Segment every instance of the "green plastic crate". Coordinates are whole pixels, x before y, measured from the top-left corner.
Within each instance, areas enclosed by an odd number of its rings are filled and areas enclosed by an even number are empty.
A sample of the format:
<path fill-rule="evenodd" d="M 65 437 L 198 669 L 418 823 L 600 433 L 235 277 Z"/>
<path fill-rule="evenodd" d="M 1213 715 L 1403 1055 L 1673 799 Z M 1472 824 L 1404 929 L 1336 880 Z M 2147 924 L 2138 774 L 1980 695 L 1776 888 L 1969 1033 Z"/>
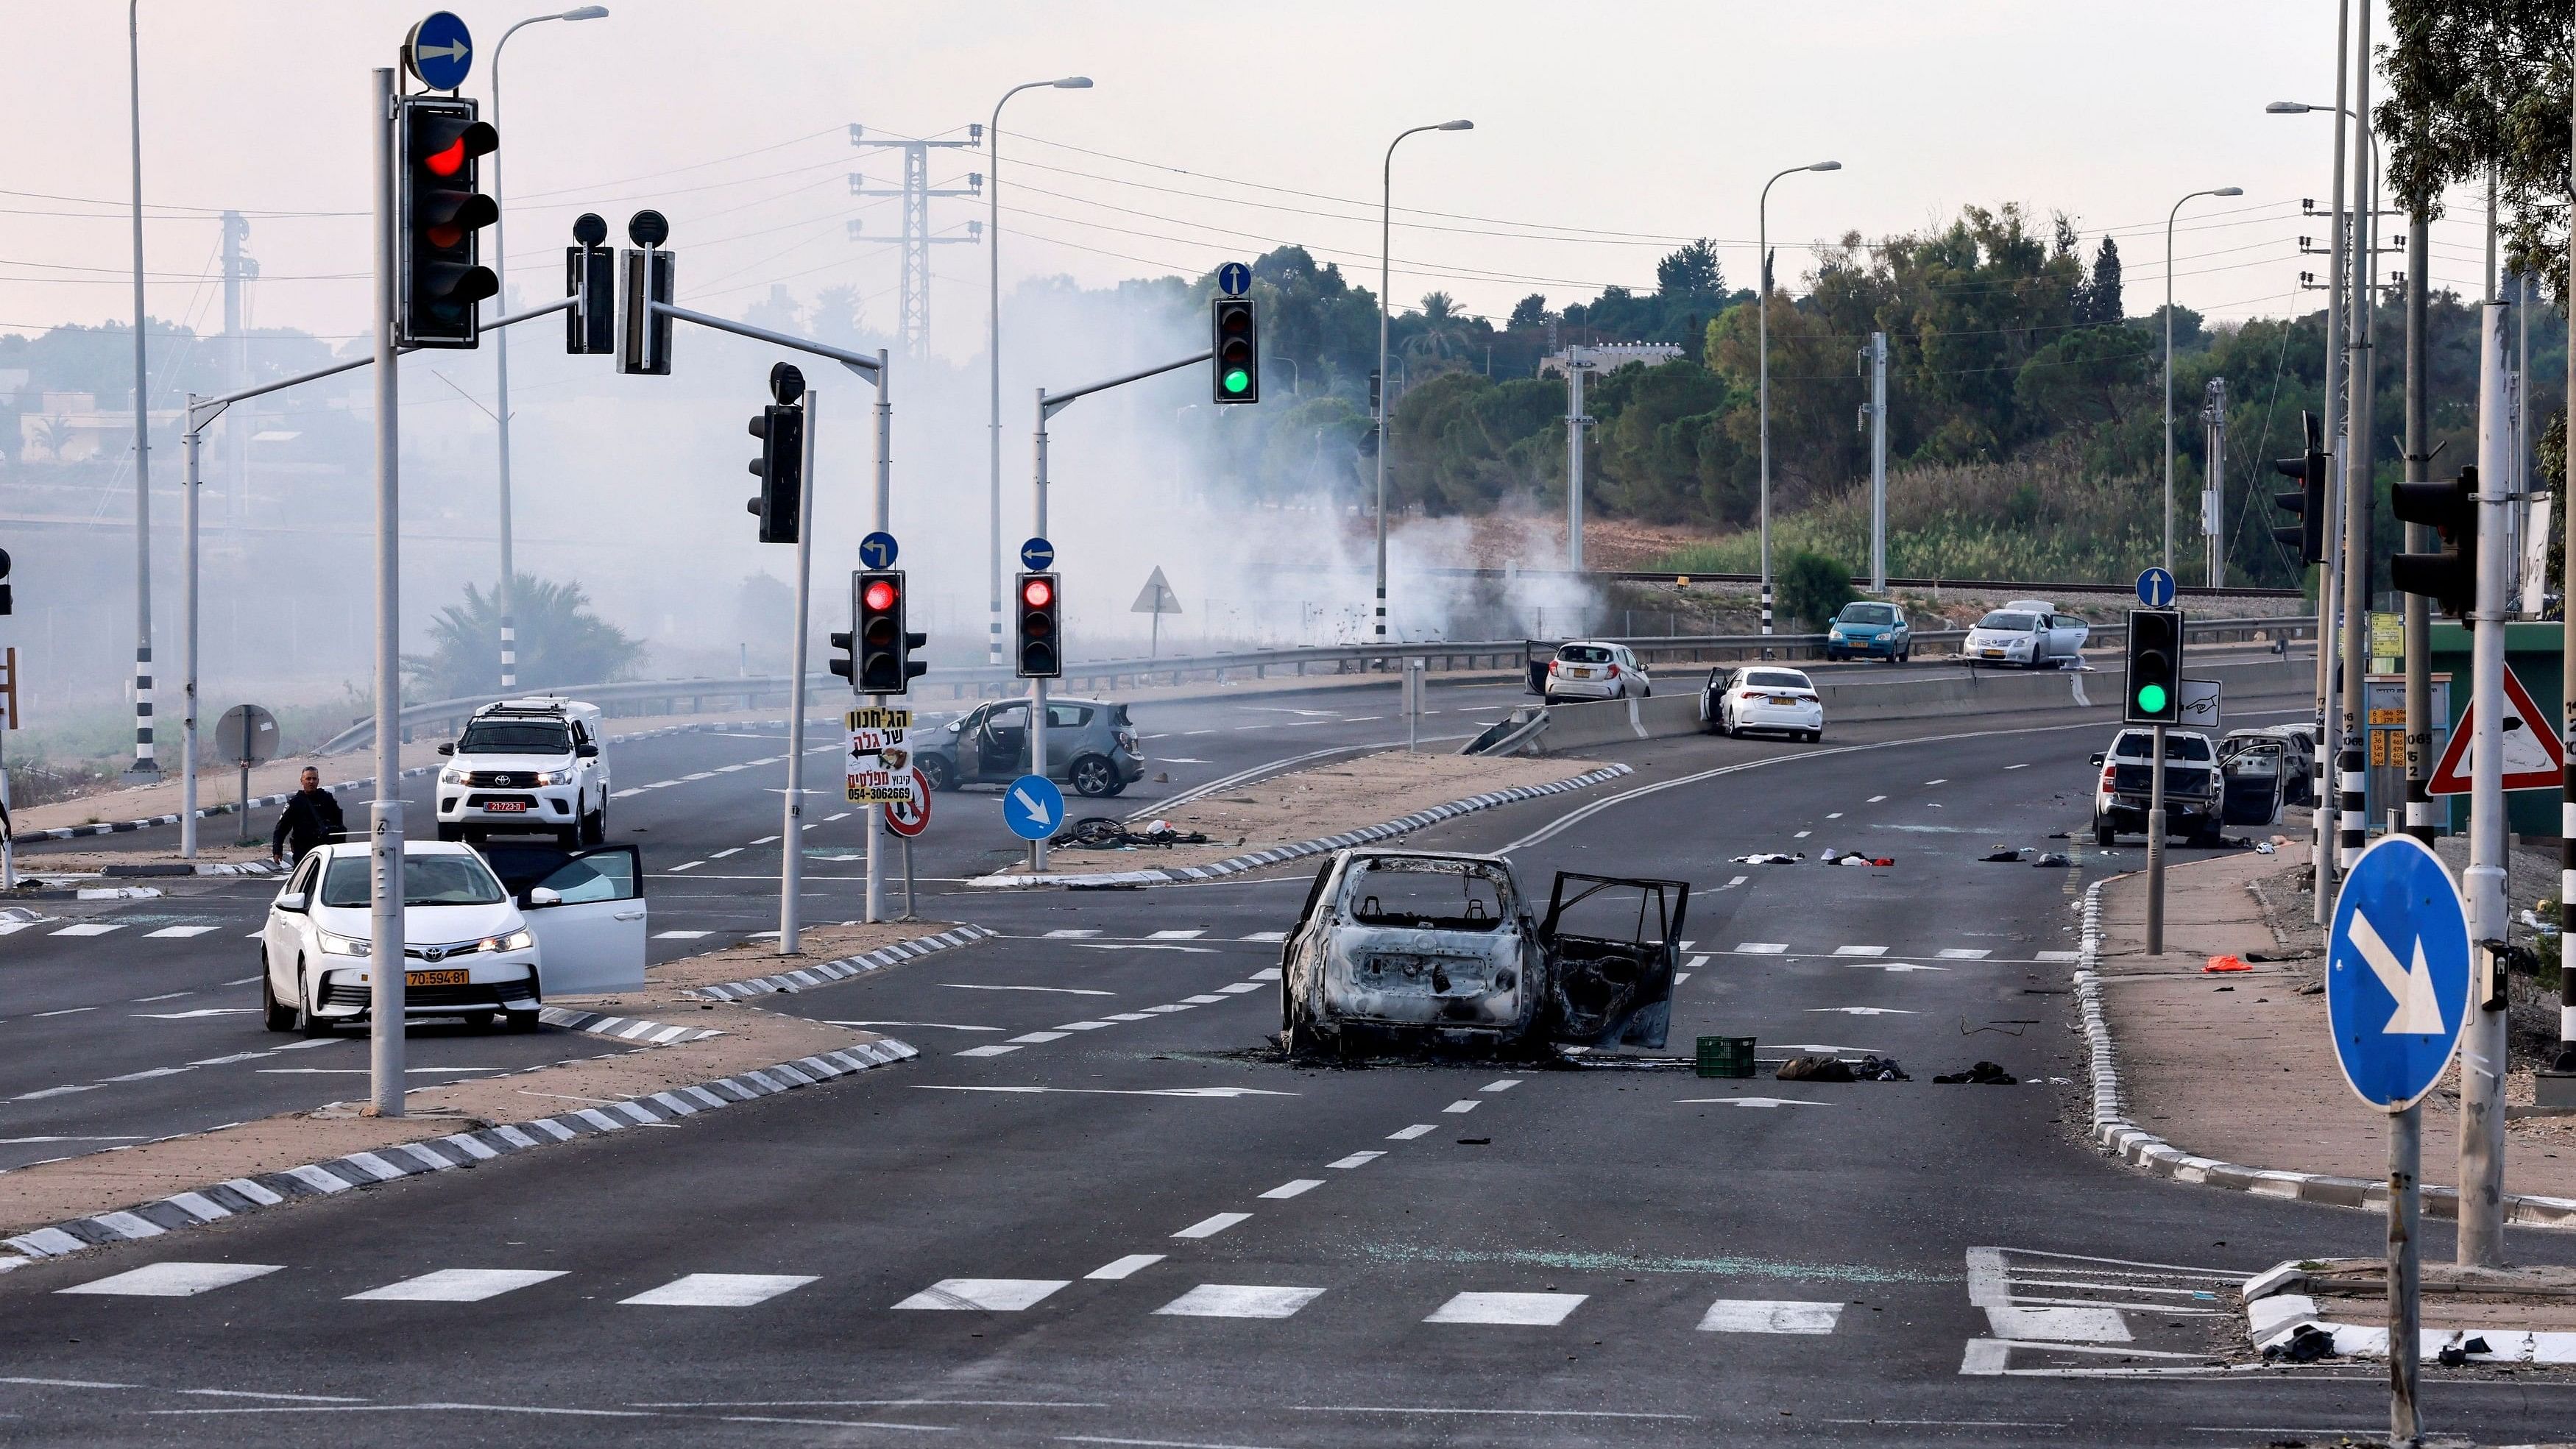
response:
<path fill-rule="evenodd" d="M 1701 1036 L 1696 1039 L 1696 1074 L 1704 1078 L 1749 1078 L 1755 1075 L 1755 1038 L 1748 1036 Z"/>

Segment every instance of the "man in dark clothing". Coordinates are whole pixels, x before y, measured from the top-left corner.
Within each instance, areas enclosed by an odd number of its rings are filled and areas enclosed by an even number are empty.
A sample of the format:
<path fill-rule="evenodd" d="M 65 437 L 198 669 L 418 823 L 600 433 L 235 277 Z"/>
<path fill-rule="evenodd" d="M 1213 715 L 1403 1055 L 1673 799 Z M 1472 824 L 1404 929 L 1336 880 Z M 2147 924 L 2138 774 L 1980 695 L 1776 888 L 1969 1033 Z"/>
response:
<path fill-rule="evenodd" d="M 299 791 L 288 800 L 277 821 L 272 836 L 272 860 L 283 860 L 285 847 L 291 845 L 293 857 L 298 859 L 317 845 L 332 839 L 346 831 L 342 813 L 334 795 L 320 787 L 318 770 L 307 766 L 301 773 Z"/>

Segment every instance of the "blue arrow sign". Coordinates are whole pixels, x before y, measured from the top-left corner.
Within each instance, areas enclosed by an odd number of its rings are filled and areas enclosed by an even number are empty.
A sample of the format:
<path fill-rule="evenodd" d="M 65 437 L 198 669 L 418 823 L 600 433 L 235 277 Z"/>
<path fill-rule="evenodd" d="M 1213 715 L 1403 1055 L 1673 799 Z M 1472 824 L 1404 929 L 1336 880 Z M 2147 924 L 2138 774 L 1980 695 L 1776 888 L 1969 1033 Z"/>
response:
<path fill-rule="evenodd" d="M 2175 579 L 2169 571 L 2161 567 L 2151 567 L 2141 572 L 2136 579 L 2136 594 L 2145 608 L 2164 609 L 2171 607 L 2176 596 Z"/>
<path fill-rule="evenodd" d="M 1055 551 L 1051 542 L 1043 537 L 1032 537 L 1022 544 L 1019 556 L 1025 570 L 1033 572 L 1045 571 L 1054 563 Z"/>
<path fill-rule="evenodd" d="M 1216 275 L 1217 286 L 1221 294 L 1229 298 L 1239 298 L 1247 294 L 1253 277 L 1248 266 L 1240 262 L 1227 262 L 1219 268 Z"/>
<path fill-rule="evenodd" d="M 863 567 L 870 570 L 882 570 L 892 568 L 898 555 L 898 542 L 889 532 L 880 530 L 869 533 L 860 543 L 859 550 Z"/>
<path fill-rule="evenodd" d="M 2470 940 L 2462 902 L 2452 878 L 2430 849 L 2409 835 L 2386 835 L 2361 855 L 2341 888 L 2328 941 L 2327 1004 L 2337 1058 L 2347 1082 L 2360 1098 L 2386 1111 L 2402 1110 L 2418 1102 L 2441 1077 L 2452 1057 L 2467 1011 L 2470 982 Z"/>
<path fill-rule="evenodd" d="M 404 50 L 407 66 L 424 85 L 434 90 L 454 91 L 460 87 L 470 72 L 472 57 L 470 35 L 464 22 L 451 12 L 434 11 L 415 26 L 405 42 Z"/>
<path fill-rule="evenodd" d="M 1033 841 L 1049 838 L 1061 828 L 1065 817 L 1065 803 L 1060 788 L 1043 776 L 1032 774 L 1017 778 L 1006 790 L 1003 801 L 1006 824 L 1016 836 Z"/>

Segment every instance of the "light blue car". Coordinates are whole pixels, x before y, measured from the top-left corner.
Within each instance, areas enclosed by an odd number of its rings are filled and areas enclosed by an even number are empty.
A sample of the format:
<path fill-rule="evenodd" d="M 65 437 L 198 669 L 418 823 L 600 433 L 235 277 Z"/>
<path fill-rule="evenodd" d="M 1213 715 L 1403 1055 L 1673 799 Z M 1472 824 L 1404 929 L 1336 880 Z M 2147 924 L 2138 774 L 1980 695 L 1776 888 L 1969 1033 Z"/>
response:
<path fill-rule="evenodd" d="M 1901 607 L 1892 603 L 1863 601 L 1847 604 L 1829 625 L 1824 653 L 1829 662 L 1855 658 L 1881 658 L 1893 663 L 1911 658 L 1911 628 Z"/>

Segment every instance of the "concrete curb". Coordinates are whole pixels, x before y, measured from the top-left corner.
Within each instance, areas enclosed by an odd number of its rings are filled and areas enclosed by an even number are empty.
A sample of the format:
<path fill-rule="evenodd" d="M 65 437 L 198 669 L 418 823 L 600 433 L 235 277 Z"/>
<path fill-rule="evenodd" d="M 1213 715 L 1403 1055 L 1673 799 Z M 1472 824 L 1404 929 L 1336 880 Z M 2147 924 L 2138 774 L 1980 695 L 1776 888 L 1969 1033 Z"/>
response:
<path fill-rule="evenodd" d="M 538 1012 L 542 1021 L 559 1029 L 602 1036 L 647 1045 L 663 1045 L 707 1039 L 726 1034 L 720 1030 L 683 1027 L 651 1021 L 555 1007 L 545 1007 Z"/>
<path fill-rule="evenodd" d="M 2322 1318 L 2317 1301 L 2304 1292 L 2309 1278 L 2300 1260 L 2288 1260 L 2246 1281 L 2242 1288 L 2249 1336 L 2257 1348 L 2266 1350 L 2285 1345 L 2304 1327 L 2332 1335 L 2335 1355 L 2386 1359 L 2390 1350 L 2387 1325 L 2355 1325 Z M 2464 1348 L 2470 1340 L 2483 1340 L 2485 1349 L 2464 1353 L 2468 1364 L 2576 1364 L 2576 1332 L 2501 1328 L 2420 1326 L 2418 1356 L 2425 1363 L 2435 1363 L 2444 1348 Z"/>
<path fill-rule="evenodd" d="M 2108 1025 L 2097 967 L 2103 939 L 2100 892 L 2114 876 L 2090 884 L 2083 896 L 2080 961 L 2072 982 L 2089 1054 L 2092 1086 L 2092 1135 L 2101 1148 L 2153 1176 L 2340 1208 L 2386 1212 L 2386 1185 L 2379 1181 L 2238 1165 L 2190 1153 L 2136 1125 L 2127 1117 L 2119 1051 Z M 2523 1226 L 2576 1228 L 2576 1200 L 2507 1193 L 2503 1199 L 2505 1222 Z M 2424 1216 L 2457 1220 L 2458 1190 L 2428 1185 L 2420 1190 Z"/>
<path fill-rule="evenodd" d="M 916 1057 L 917 1049 L 894 1038 L 884 1039 L 602 1107 L 368 1151 L 251 1178 L 238 1178 L 123 1210 L 68 1221 L 0 1241 L 0 1272 L 114 1243 L 150 1238 L 297 1200 L 320 1197 L 395 1179 L 458 1168 L 580 1137 L 605 1135 L 641 1125 L 656 1125 Z"/>
<path fill-rule="evenodd" d="M 973 943 L 998 933 L 980 926 L 964 925 L 951 931 L 902 942 L 871 952 L 764 977 L 685 989 L 683 996 L 729 1000 L 774 993 L 793 993 L 861 975 L 907 959 Z"/>
<path fill-rule="evenodd" d="M 1034 877 L 1000 874 L 969 879 L 968 886 L 989 889 L 1023 889 L 1056 886 L 1150 886 L 1208 880 L 1388 838 L 1428 826 L 1439 821 L 1529 799 L 1590 787 L 1634 772 L 1627 764 L 1613 764 L 1546 785 L 1514 787 L 1447 802 L 1397 819 L 1327 837 L 1303 841 L 1198 866 L 1136 871 Z"/>

